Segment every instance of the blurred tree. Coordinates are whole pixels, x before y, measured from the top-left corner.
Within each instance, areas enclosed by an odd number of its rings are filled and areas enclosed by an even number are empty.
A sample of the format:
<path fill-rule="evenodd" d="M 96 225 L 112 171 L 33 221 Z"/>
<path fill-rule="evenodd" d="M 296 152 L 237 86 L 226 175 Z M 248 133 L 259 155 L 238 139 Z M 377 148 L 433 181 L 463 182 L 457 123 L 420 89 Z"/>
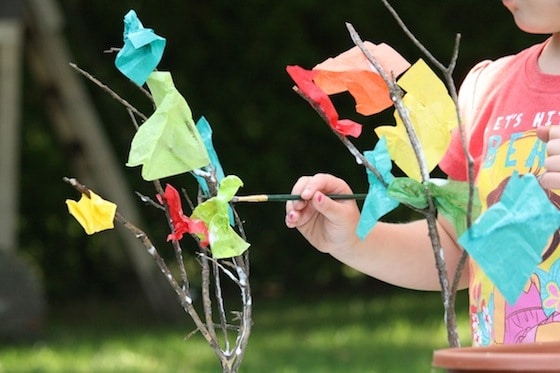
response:
<path fill-rule="evenodd" d="M 113 67 L 114 56 L 103 51 L 122 45 L 122 18 L 129 9 L 135 9 L 143 23 L 169 40 L 160 68 L 171 70 L 177 86 L 190 104 L 195 120 L 203 114 L 213 126 L 215 144 L 226 173 L 239 175 L 246 182 L 240 193 L 286 193 L 300 175 L 326 171 L 344 177 L 358 192 L 367 189 L 365 174 L 307 103 L 291 90 L 293 84 L 285 72 L 286 65 L 295 64 L 308 68 L 353 46 L 344 23 L 351 22 L 364 39 L 376 43 L 387 42 L 412 62 L 421 56 L 380 2 L 359 0 L 330 3 L 316 0 L 287 0 L 277 3 L 260 0 L 246 0 L 242 2 L 179 0 L 161 2 L 136 0 L 108 1 L 60 0 L 66 18 L 68 39 L 78 65 L 93 74 L 147 114 L 151 109 L 145 97 Z M 135 286 L 126 258 L 118 247 L 113 249 L 113 257 L 108 258 L 96 237 L 85 237 L 65 211 L 64 200 L 70 193 L 60 179 L 71 172 L 40 110 L 42 95 L 27 78 L 25 93 L 21 228 L 21 248 L 43 268 L 50 296 L 64 298 L 86 293 L 118 294 Z M 498 3 L 476 0 L 447 2 L 400 0 L 393 4 L 413 33 L 444 63 L 450 58 L 456 32 L 463 34 L 459 63 L 456 70 L 457 83 L 461 81 L 468 69 L 479 60 L 514 53 L 538 39 L 524 34 L 515 27 L 508 12 Z M 251 245 L 253 285 L 257 291 L 298 293 L 309 289 L 336 288 L 359 282 L 366 286 L 375 286 L 376 281 L 353 275 L 329 256 L 317 254 L 296 232 L 284 228 L 284 205 L 239 205 Z M 134 189 L 153 196 L 152 185 L 141 181 L 138 169 L 126 169 L 124 165 L 134 130 L 124 108 L 92 85 L 90 91 Z M 364 123 L 364 134 L 356 143 L 360 149 L 369 150 L 374 145 L 373 126 L 393 121 L 391 113 L 365 118 L 355 114 L 352 101 L 344 94 L 334 98 L 341 114 Z M 157 240 L 163 241 L 167 229 L 159 213 L 146 206 L 145 213 L 152 226 L 146 229 Z M 184 186 L 194 185 L 189 175 L 173 178 L 174 183 Z M 408 219 L 408 212 L 400 210 L 388 218 L 402 220 Z M 39 180 L 41 193 L 37 193 Z"/>

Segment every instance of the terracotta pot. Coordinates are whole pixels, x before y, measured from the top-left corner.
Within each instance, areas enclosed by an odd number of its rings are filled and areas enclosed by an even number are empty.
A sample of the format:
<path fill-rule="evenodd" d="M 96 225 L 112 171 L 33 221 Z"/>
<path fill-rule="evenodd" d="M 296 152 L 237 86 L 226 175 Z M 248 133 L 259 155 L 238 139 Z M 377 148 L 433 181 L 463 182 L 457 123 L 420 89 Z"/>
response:
<path fill-rule="evenodd" d="M 442 368 L 451 373 L 465 372 L 465 373 L 488 372 L 496 373 L 501 372 L 560 372 L 560 341 L 558 342 L 551 342 L 533 343 L 509 345 L 499 345 L 479 347 L 449 348 L 435 351 L 433 355 L 432 365 L 436 368 Z"/>

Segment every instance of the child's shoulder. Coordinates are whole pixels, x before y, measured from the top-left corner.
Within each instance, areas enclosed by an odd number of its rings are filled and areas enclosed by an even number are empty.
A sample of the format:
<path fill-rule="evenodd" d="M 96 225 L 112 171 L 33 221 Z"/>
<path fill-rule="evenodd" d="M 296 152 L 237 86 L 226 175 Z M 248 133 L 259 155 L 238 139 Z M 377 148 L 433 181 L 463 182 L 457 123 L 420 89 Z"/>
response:
<path fill-rule="evenodd" d="M 501 81 L 500 77 L 504 75 L 499 72 L 507 71 L 508 67 L 515 56 L 511 55 L 492 60 L 484 60 L 473 66 L 466 76 L 461 85 L 459 92 L 459 104 L 464 112 L 469 108 L 474 108 L 478 107 L 478 102 L 485 99 L 488 92 L 499 86 Z"/>
<path fill-rule="evenodd" d="M 466 76 L 461 86 L 461 91 L 463 91 L 463 95 L 471 96 L 475 94 L 478 96 L 483 96 L 490 91 L 495 89 L 504 84 L 508 84 L 508 77 L 515 75 L 525 66 L 527 59 L 531 58 L 536 55 L 542 50 L 544 43 L 540 43 L 531 46 L 515 54 L 509 55 L 492 60 L 488 59 L 480 62 L 473 66 Z"/>
<path fill-rule="evenodd" d="M 501 57 L 494 60 L 487 59 L 480 62 L 473 66 L 471 70 L 468 73 L 466 79 L 472 79 L 489 78 L 496 75 L 501 71 L 505 71 L 509 70 L 518 64 L 524 64 L 527 59 L 536 54 L 538 55 L 544 46 L 545 43 L 538 43 L 540 44 L 535 44 L 517 53 Z"/>
<path fill-rule="evenodd" d="M 488 98 L 492 96 L 494 92 L 498 92 L 501 88 L 510 84 L 511 77 L 516 75 L 523 67 L 530 56 L 538 52 L 544 46 L 538 43 L 515 54 L 504 56 L 493 60 L 489 59 L 479 62 L 470 69 L 462 83 L 459 92 L 459 104 L 465 117 L 468 118 L 476 114 L 481 104 L 488 102 Z"/>

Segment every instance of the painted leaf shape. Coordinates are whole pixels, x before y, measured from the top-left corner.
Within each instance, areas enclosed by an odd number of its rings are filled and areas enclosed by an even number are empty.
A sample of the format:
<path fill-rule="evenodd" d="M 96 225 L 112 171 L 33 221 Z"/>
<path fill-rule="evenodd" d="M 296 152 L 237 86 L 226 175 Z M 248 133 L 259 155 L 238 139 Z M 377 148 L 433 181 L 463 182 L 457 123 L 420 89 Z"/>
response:
<path fill-rule="evenodd" d="M 216 176 L 218 184 L 225 176 L 222 166 L 220 162 L 216 151 L 213 144 L 212 137 L 213 132 L 211 127 L 209 123 L 203 115 L 196 123 L 196 127 L 201 137 L 209 156 L 210 162 L 209 168 L 211 167 Z M 197 181 L 202 191 L 203 195 L 210 196 L 210 191 L 207 182 L 204 177 L 194 174 L 193 175 Z"/>
<path fill-rule="evenodd" d="M 142 165 L 142 176 L 145 180 L 150 181 L 184 173 L 208 165 L 210 161 L 204 144 L 195 126 L 190 109 L 187 103 L 175 87 L 169 72 L 155 72 L 150 75 L 147 82 L 156 104 L 156 110 L 148 120 L 140 126 L 132 141 L 127 166 L 131 167 Z"/>
<path fill-rule="evenodd" d="M 474 222 L 472 226 L 459 237 L 458 241 L 482 269 L 510 304 L 514 304 L 523 291 L 527 282 L 541 261 L 541 255 L 550 237 L 560 226 L 560 210 L 550 201 L 534 174 L 519 175 L 515 172 L 510 178 L 503 192 L 499 201 L 491 206 Z M 508 243 L 492 245 L 492 250 L 488 250 L 488 242 L 501 243 Z"/>
<path fill-rule="evenodd" d="M 445 153 L 451 139 L 451 130 L 457 126 L 457 116 L 455 106 L 444 85 L 437 76 L 421 58 L 408 70 L 402 76 L 397 82 L 406 92 L 403 98 L 403 102 L 407 109 L 415 132 L 419 140 L 426 162 L 429 173 L 435 168 Z M 387 136 L 389 153 L 399 168 L 409 177 L 421 181 L 421 176 L 417 159 L 412 147 L 404 123 L 396 110 L 394 114 L 396 126 L 380 126 L 375 129 L 377 136 Z"/>
<path fill-rule="evenodd" d="M 287 66 L 286 70 L 303 94 L 307 97 L 320 108 L 332 129 L 344 136 L 360 137 L 362 128 L 361 124 L 348 119 L 339 120 L 339 115 L 328 95 L 312 81 L 316 73 L 315 71 L 303 69 L 302 67 L 296 65 L 292 66 Z"/>
<path fill-rule="evenodd" d="M 205 222 L 209 230 L 209 240 L 212 254 L 214 258 L 219 259 L 229 258 L 239 256 L 249 248 L 250 244 L 243 240 L 235 231 L 229 223 L 229 218 L 228 214 L 229 202 L 235 195 L 237 191 L 243 184 L 240 178 L 234 175 L 227 175 L 221 182 L 217 195 L 203 202 L 196 207 L 191 217 L 193 219 L 199 219 Z"/>
<path fill-rule="evenodd" d="M 163 195 L 157 195 L 158 200 L 161 202 L 165 201 L 167 203 L 173 228 L 173 232 L 168 235 L 167 241 L 173 240 L 180 241 L 185 233 L 194 234 L 198 236 L 201 240 L 200 245 L 204 247 L 208 246 L 208 229 L 206 225 L 203 221 L 190 218 L 183 213 L 182 205 L 179 193 L 172 185 L 167 184 Z"/>
<path fill-rule="evenodd" d="M 120 72 L 141 87 L 148 77 L 158 65 L 162 57 L 166 43 L 166 39 L 155 34 L 153 30 L 148 28 L 144 28 L 135 11 L 131 10 L 124 16 L 124 30 L 123 34 L 124 44 L 118 53 L 115 60 L 115 65 Z"/>
<path fill-rule="evenodd" d="M 363 115 L 373 115 L 393 105 L 387 85 L 383 79 L 368 60 L 359 47 L 355 46 L 333 58 L 328 59 L 316 65 L 313 69 L 316 73 L 314 80 L 316 85 L 329 95 L 347 91 L 354 97 L 356 104 L 356 111 Z M 363 45 L 381 66 L 388 76 L 397 77 L 411 66 L 401 55 L 388 45 L 383 43 L 376 45 L 366 40 Z"/>
<path fill-rule="evenodd" d="M 461 235 L 467 228 L 467 216 L 469 197 L 468 182 L 464 182 L 452 180 L 440 180 L 436 183 L 433 178 L 428 184 L 430 195 L 434 198 L 438 212 L 448 220 L 454 226 L 457 235 Z M 472 204 L 471 217 L 473 221 L 480 215 L 481 209 L 481 205 L 476 188 L 475 188 Z"/>
<path fill-rule="evenodd" d="M 357 234 L 362 240 L 375 225 L 380 218 L 397 207 L 399 202 L 390 196 L 387 192 L 387 188 L 376 176 L 372 171 L 366 168 L 369 185 L 368 193 L 363 205 L 357 229 Z M 387 151 L 386 140 L 383 136 L 377 143 L 374 150 L 364 152 L 364 155 L 370 164 L 376 168 L 387 185 L 391 183 L 394 177 L 391 173 L 392 163 L 389 155 Z"/>
<path fill-rule="evenodd" d="M 88 235 L 105 230 L 114 228 L 114 219 L 116 212 L 116 204 L 103 199 L 92 191 L 90 191 L 90 196 L 83 194 L 78 202 L 69 199 L 65 201 L 70 214 L 78 221 Z"/>

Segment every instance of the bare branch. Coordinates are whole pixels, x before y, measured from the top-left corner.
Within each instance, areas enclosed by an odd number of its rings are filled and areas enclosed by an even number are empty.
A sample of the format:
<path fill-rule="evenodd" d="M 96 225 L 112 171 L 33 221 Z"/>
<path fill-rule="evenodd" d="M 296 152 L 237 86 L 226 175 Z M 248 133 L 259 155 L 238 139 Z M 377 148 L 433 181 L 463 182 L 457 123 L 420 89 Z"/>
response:
<path fill-rule="evenodd" d="M 377 60 L 374 58 L 366 47 L 358 34 L 350 23 L 346 23 L 347 28 L 353 41 L 360 49 L 369 62 L 372 64 L 383 79 L 389 89 L 390 96 L 399 115 L 404 125 L 419 166 L 421 176 L 423 181 L 427 181 L 429 178 L 429 173 L 423 153 L 421 144 L 419 140 L 413 125 L 412 125 L 408 111 L 402 100 L 403 93 L 401 89 L 396 83 L 393 77 L 390 77 Z"/>
<path fill-rule="evenodd" d="M 141 201 L 148 205 L 150 205 L 158 209 L 165 211 L 165 207 L 155 201 L 149 197 L 144 195 L 137 191 L 134 193 L 139 197 Z"/>
<path fill-rule="evenodd" d="M 347 148 L 354 157 L 357 163 L 363 165 L 373 173 L 381 184 L 387 187 L 387 184 L 380 173 L 365 157 L 346 137 L 337 132 L 338 131 L 333 130 L 333 132 L 342 142 Z M 328 125 L 329 120 L 324 112 L 318 104 L 313 100 L 309 97 L 296 86 L 292 89 L 297 93 L 309 103 L 312 107 L 321 117 Z"/>
<path fill-rule="evenodd" d="M 183 308 L 189 315 L 195 323 L 195 324 L 209 344 L 215 349 L 219 350 L 219 344 L 215 337 L 210 334 L 204 324 L 199 317 L 197 312 L 194 307 L 192 298 L 189 293 L 187 287 L 186 289 L 180 286 L 175 279 L 165 261 L 160 255 L 158 251 L 149 238 L 144 232 L 129 221 L 117 211 L 115 215 L 115 220 L 121 224 L 133 234 L 136 238 L 140 240 L 143 245 L 154 260 L 172 288 L 178 296 L 180 303 Z M 81 193 L 89 197 L 91 196 L 89 188 L 74 178 L 68 178 L 66 177 L 62 179 L 68 183 Z"/>
<path fill-rule="evenodd" d="M 460 343 L 458 334 L 455 307 L 455 298 L 456 290 L 452 291 L 458 284 L 460 274 L 456 274 L 451 286 L 449 282 L 448 273 L 445 262 L 444 253 L 437 227 L 437 209 L 427 186 L 425 186 L 425 192 L 429 207 L 422 212 L 427 221 L 429 235 L 432 246 L 442 294 L 449 344 L 453 347 L 458 347 Z M 347 23 L 347 27 L 354 43 L 360 48 L 364 55 L 382 77 L 389 88 L 390 96 L 406 130 L 410 143 L 415 154 L 423 181 L 427 182 L 430 177 L 421 144 L 411 121 L 408 110 L 404 104 L 402 92 L 393 77 L 389 78 L 389 75 L 367 49 L 352 25 Z M 407 34 L 426 52 L 430 59 L 434 59 L 430 53 L 424 48 L 410 32 L 395 13 L 395 16 Z M 446 79 L 453 85 L 451 76 L 452 68 L 447 68 L 435 61 L 437 66 L 441 68 L 446 75 Z M 394 12 L 388 3 L 384 1 L 391 11 Z M 453 65 L 457 54 L 454 53 Z"/>
<path fill-rule="evenodd" d="M 148 118 L 127 101 L 119 96 L 119 95 L 107 86 L 87 72 L 79 67 L 74 63 L 70 63 L 69 65 L 78 72 L 98 86 L 116 100 L 128 109 L 134 113 L 144 121 Z"/>

